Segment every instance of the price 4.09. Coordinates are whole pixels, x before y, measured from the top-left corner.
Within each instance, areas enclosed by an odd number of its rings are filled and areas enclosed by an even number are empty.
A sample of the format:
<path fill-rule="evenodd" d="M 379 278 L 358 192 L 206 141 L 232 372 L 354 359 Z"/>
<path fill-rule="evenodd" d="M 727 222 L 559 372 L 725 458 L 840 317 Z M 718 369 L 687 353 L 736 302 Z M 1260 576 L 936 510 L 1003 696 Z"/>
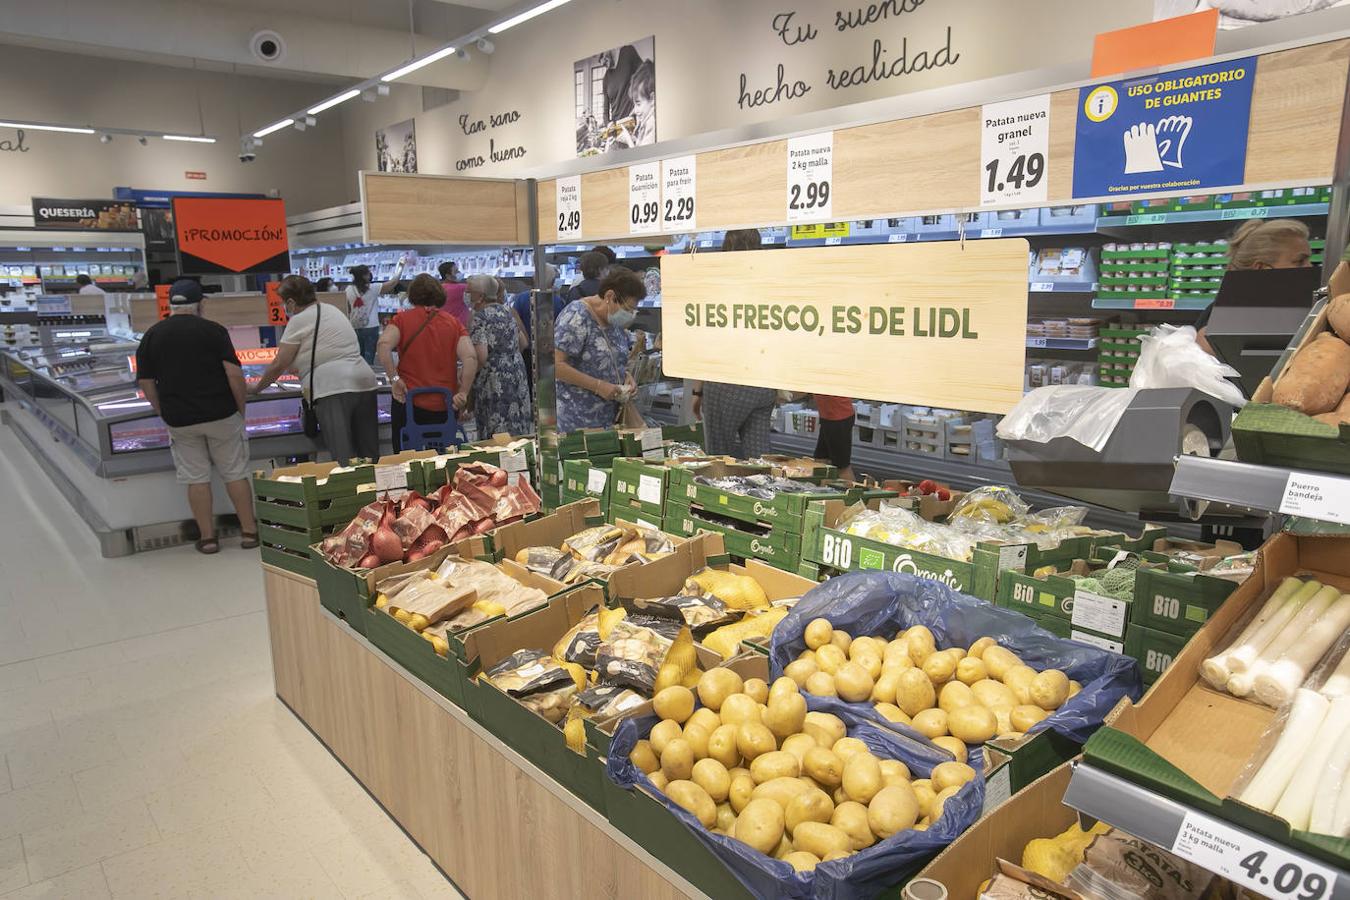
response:
<path fill-rule="evenodd" d="M 1268 853 L 1263 850 L 1258 850 L 1244 857 L 1238 865 L 1249 877 L 1248 883 L 1264 893 L 1273 888 L 1281 897 L 1293 897 L 1299 900 L 1317 900 L 1329 896 L 1328 890 L 1330 886 L 1326 877 L 1318 872 L 1305 872 L 1297 862 L 1291 861 L 1283 862 L 1276 867 L 1276 861 L 1268 860 Z M 1265 864 L 1271 862 L 1270 867 Z"/>
<path fill-rule="evenodd" d="M 1019 190 L 1032 188 L 1039 184 L 1045 173 L 1045 157 L 1039 153 L 1017 155 L 1001 176 L 999 170 L 1002 160 L 994 158 L 985 167 L 988 174 L 987 193 L 1003 192 L 1009 185 Z"/>

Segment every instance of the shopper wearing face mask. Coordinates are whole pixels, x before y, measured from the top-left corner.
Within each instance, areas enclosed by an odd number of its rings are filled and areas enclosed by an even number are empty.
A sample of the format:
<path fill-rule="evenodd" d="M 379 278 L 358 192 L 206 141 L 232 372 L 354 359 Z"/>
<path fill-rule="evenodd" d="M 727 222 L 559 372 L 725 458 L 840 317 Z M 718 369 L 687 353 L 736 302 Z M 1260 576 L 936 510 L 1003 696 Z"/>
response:
<path fill-rule="evenodd" d="M 374 284 L 372 272 L 368 266 L 358 265 L 348 269 L 354 281 L 345 291 L 349 311 L 347 316 L 358 338 L 361 357 L 369 364 L 374 363 L 377 343 L 380 335 L 378 308 L 379 297 L 397 291 L 407 260 L 401 256 L 393 278 L 381 284 Z"/>
<path fill-rule="evenodd" d="M 580 429 L 613 427 L 619 414 L 621 400 L 631 396 L 636 386 L 627 373 L 627 358 L 632 340 L 626 329 L 635 321 L 637 304 L 647 295 L 643 279 L 631 270 L 615 265 L 601 278 L 596 295 L 585 297 L 563 309 L 555 324 L 555 353 L 557 430 L 564 433 Z"/>
<path fill-rule="evenodd" d="M 528 345 L 524 329 L 513 309 L 503 303 L 504 292 L 499 281 L 492 276 L 475 275 L 468 278 L 466 295 L 473 311 L 470 335 L 476 355 L 478 373 L 473 385 L 474 413 L 480 439 L 501 433 L 517 436 L 534 432 L 526 369 L 520 352 Z"/>
<path fill-rule="evenodd" d="M 1267 220 L 1251 219 L 1236 230 L 1228 245 L 1228 270 L 1275 269 L 1311 267 L 1311 252 L 1308 226 L 1295 219 L 1277 219 Z M 1213 306 L 1204 311 L 1195 325 L 1199 345 L 1213 356 L 1214 352 L 1206 338 L 1206 329 Z"/>

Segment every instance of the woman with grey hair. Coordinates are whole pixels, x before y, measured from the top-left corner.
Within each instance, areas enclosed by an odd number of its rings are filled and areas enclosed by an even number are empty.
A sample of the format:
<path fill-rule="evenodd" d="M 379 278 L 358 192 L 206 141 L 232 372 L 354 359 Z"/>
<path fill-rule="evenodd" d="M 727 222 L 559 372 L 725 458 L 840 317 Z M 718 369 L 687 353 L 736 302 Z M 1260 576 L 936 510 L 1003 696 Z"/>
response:
<path fill-rule="evenodd" d="M 500 280 L 488 275 L 474 275 L 467 280 L 466 296 L 473 311 L 470 334 L 476 353 L 479 371 L 473 387 L 474 413 L 480 440 L 502 432 L 516 436 L 533 433 L 533 421 L 527 374 L 521 352 L 527 345 L 525 331 L 513 309 L 503 303 L 504 292 Z"/>

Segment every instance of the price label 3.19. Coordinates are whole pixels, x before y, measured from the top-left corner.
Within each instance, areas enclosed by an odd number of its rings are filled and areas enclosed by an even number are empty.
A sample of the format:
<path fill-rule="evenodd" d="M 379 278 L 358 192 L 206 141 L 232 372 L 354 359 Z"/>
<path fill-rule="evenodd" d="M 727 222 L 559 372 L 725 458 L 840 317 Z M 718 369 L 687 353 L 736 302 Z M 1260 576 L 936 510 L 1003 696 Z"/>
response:
<path fill-rule="evenodd" d="M 629 165 L 629 206 L 630 234 L 654 234 L 659 232 L 661 221 L 661 195 L 660 162 Z"/>
<path fill-rule="evenodd" d="M 1193 811 L 1187 811 L 1171 852 L 1249 888 L 1264 896 L 1296 898 L 1300 900 L 1323 900 L 1332 896 L 1337 876 L 1335 870 L 1305 857 L 1299 857 L 1280 846 L 1240 831 L 1225 823 Z"/>
<path fill-rule="evenodd" d="M 824 133 L 789 139 L 787 146 L 787 176 L 786 217 L 789 222 L 828 219 L 832 213 L 832 174 L 833 132 Z"/>

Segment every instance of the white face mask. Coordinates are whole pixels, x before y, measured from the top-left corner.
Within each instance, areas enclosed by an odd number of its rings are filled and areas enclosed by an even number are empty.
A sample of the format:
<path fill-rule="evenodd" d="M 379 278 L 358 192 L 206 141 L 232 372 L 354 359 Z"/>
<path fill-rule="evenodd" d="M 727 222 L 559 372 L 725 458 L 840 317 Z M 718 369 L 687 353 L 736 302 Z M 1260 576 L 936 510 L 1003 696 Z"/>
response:
<path fill-rule="evenodd" d="M 608 319 L 610 325 L 615 326 L 621 329 L 626 329 L 635 322 L 636 315 L 635 311 L 620 307 L 618 310 L 610 313 Z"/>

